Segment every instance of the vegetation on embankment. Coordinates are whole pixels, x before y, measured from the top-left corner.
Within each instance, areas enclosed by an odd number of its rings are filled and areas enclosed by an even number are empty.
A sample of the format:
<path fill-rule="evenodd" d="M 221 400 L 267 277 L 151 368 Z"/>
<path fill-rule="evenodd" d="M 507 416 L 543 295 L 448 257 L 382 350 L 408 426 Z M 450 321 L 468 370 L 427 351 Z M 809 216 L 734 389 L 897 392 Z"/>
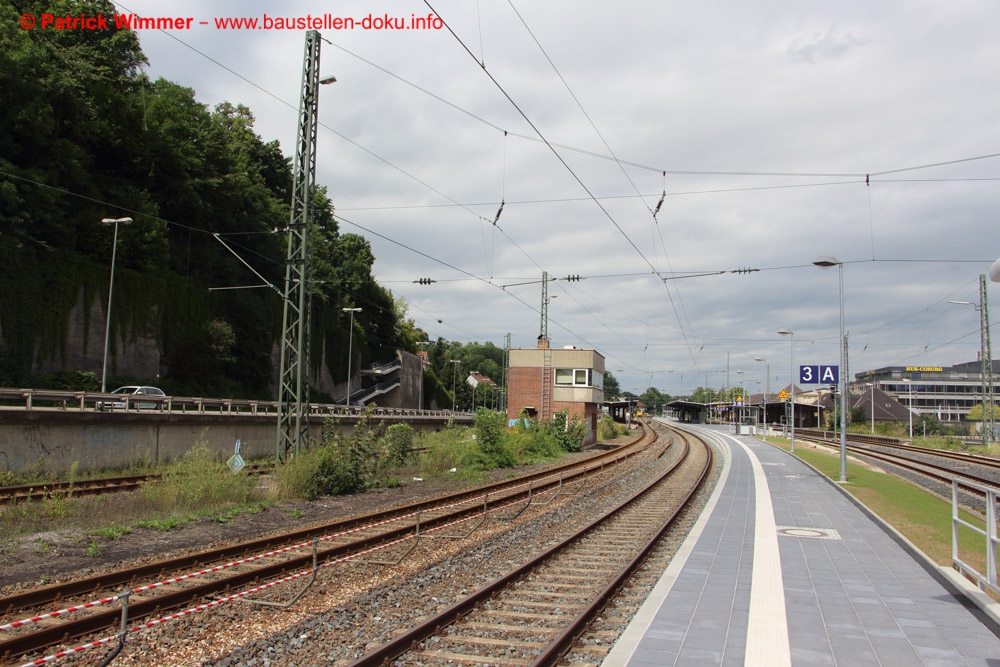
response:
<path fill-rule="evenodd" d="M 319 443 L 277 465 L 273 472 L 262 476 L 249 475 L 245 469 L 235 473 L 218 457 L 198 443 L 183 460 L 144 472 L 159 472 L 160 478 L 135 492 L 85 497 L 52 497 L 39 502 L 26 502 L 0 506 L 0 554 L 16 540 L 54 530 L 71 529 L 112 541 L 136 528 L 167 530 L 204 517 L 223 524 L 241 513 L 256 513 L 276 503 L 355 493 L 436 479 L 446 481 L 446 485 L 463 486 L 486 481 L 486 471 L 556 461 L 567 452 L 581 451 L 585 430 L 580 420 L 559 412 L 551 422 L 536 424 L 525 420 L 508 430 L 504 414 L 480 408 L 474 427 L 449 427 L 436 432 L 417 433 L 405 423 L 387 427 L 373 421 L 371 412 L 347 435 L 334 428 L 325 429 Z"/>

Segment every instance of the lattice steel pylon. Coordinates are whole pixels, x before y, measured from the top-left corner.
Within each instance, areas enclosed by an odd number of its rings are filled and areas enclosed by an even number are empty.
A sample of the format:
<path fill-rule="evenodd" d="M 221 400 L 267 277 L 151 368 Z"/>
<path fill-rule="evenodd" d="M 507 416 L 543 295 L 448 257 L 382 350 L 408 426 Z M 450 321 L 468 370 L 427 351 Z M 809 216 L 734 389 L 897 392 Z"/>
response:
<path fill-rule="evenodd" d="M 548 331 L 548 306 L 549 302 L 548 287 L 549 278 L 546 271 L 542 272 L 541 329 L 539 339 L 539 345 L 542 349 L 543 362 L 542 367 L 541 395 L 539 420 L 546 420 L 551 419 L 552 365 L 552 359 Z"/>
<path fill-rule="evenodd" d="M 548 289 L 548 281 L 547 272 L 543 271 L 541 285 L 542 283 L 541 308 L 540 313 L 541 317 L 540 322 L 540 340 L 548 340 L 548 306 L 549 302 Z"/>
<path fill-rule="evenodd" d="M 312 222 L 311 199 L 316 177 L 316 132 L 318 120 L 318 98 L 321 35 L 315 30 L 306 33 L 296 147 L 293 169 L 293 179 L 287 249 L 278 398 L 278 416 L 276 446 L 276 459 L 287 456 L 290 450 L 296 455 L 308 440 L 309 394 L 309 345 L 311 280 L 311 234 Z"/>
<path fill-rule="evenodd" d="M 987 276 L 981 273 L 980 278 L 980 309 L 981 320 L 980 324 L 981 340 L 981 368 L 983 412 L 983 437 L 984 445 L 988 447 L 992 443 L 995 420 L 995 407 L 994 384 L 992 369 L 992 357 L 989 314 L 988 309 Z"/>

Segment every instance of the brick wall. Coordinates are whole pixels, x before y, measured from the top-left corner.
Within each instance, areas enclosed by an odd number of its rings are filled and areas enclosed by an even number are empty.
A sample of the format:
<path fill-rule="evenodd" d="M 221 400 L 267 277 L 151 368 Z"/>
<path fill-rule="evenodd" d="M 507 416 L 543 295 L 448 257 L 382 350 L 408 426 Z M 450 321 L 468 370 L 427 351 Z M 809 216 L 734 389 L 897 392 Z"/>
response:
<path fill-rule="evenodd" d="M 529 406 L 540 412 L 542 406 L 541 399 L 542 371 L 540 367 L 535 368 L 527 367 L 509 368 L 508 377 L 508 419 L 514 419 L 518 417 L 522 408 Z"/>

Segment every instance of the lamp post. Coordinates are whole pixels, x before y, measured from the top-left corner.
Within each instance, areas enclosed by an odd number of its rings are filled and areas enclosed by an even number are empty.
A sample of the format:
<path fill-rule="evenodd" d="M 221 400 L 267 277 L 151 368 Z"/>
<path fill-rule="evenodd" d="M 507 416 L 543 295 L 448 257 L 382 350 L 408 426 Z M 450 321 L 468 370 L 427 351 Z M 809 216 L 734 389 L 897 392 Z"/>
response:
<path fill-rule="evenodd" d="M 739 433 L 739 425 L 743 422 L 744 408 L 747 401 L 744 379 L 741 377 L 738 381 L 738 385 L 741 389 L 737 390 L 742 394 L 739 407 L 739 410 L 737 414 L 737 433 Z M 744 374 L 744 370 L 737 370 L 736 374 L 740 376 Z"/>
<path fill-rule="evenodd" d="M 875 397 L 874 393 L 875 389 L 875 383 L 869 383 L 868 385 L 871 389 L 870 399 L 871 403 L 871 432 L 873 436 L 875 433 Z"/>
<path fill-rule="evenodd" d="M 790 336 L 790 377 L 791 381 L 790 412 L 790 420 L 791 424 L 790 431 L 790 451 L 794 454 L 795 440 L 795 383 L 794 378 L 795 374 L 794 365 L 794 332 L 788 329 L 781 329 L 776 332 L 780 335 L 786 335 Z"/>
<path fill-rule="evenodd" d="M 986 278 L 986 273 L 979 276 L 980 300 L 979 305 L 966 301 L 949 300 L 948 303 L 972 306 L 980 315 L 980 324 L 981 346 L 980 354 L 981 370 L 981 402 L 983 410 L 982 427 L 983 446 L 989 447 L 992 441 L 994 401 L 992 359 Z"/>
<path fill-rule="evenodd" d="M 107 362 L 110 338 L 110 326 L 112 297 L 116 256 L 118 228 L 119 223 L 126 224 L 130 224 L 133 220 L 129 217 L 115 219 L 105 218 L 101 220 L 102 224 L 114 226 L 113 247 L 110 275 L 107 310 L 106 317 L 106 326 L 102 368 L 101 391 L 103 394 L 106 390 Z"/>
<path fill-rule="evenodd" d="M 460 360 L 452 359 L 448 361 L 453 364 L 453 403 L 452 412 L 456 412 L 456 388 L 457 366 L 460 362 Z"/>
<path fill-rule="evenodd" d="M 342 312 L 349 312 L 350 314 L 349 352 L 348 358 L 347 391 L 345 401 L 345 405 L 350 406 L 350 390 L 351 368 L 352 361 L 353 325 L 354 313 L 363 310 L 359 307 L 354 308 L 342 308 Z"/>
<path fill-rule="evenodd" d="M 845 384 L 846 362 L 843 287 L 843 262 L 831 256 L 822 256 L 813 261 L 814 265 L 824 269 L 837 265 L 839 274 L 839 311 L 840 335 L 838 341 L 840 349 L 840 367 L 838 375 L 838 390 L 840 394 L 840 477 L 839 481 L 843 483 L 847 481 L 846 468 L 846 392 Z"/>
<path fill-rule="evenodd" d="M 764 380 L 762 384 L 761 424 L 763 429 L 765 438 L 767 433 L 766 416 L 766 408 L 769 389 L 768 383 L 769 377 L 769 364 L 767 363 L 767 359 L 759 356 L 755 357 L 755 361 L 765 363 L 765 369 Z"/>
<path fill-rule="evenodd" d="M 912 419 L 913 413 L 912 381 L 910 378 L 903 378 L 903 382 L 907 383 L 908 387 L 908 395 L 909 431 L 909 436 L 912 441 L 913 435 Z"/>
<path fill-rule="evenodd" d="M 991 266 L 988 273 L 991 282 L 1000 283 L 1000 259 L 997 259 Z M 995 429 L 996 415 L 995 406 L 991 405 L 989 413 L 989 429 L 990 437 L 993 437 Z M 987 310 L 986 316 L 988 321 L 988 300 L 985 299 L 986 294 L 984 286 L 983 292 L 984 296 L 984 304 Z M 990 372 L 992 376 L 992 358 L 988 360 Z M 993 397 L 994 389 L 991 381 L 990 393 Z M 987 336 L 990 328 L 987 325 Z"/>

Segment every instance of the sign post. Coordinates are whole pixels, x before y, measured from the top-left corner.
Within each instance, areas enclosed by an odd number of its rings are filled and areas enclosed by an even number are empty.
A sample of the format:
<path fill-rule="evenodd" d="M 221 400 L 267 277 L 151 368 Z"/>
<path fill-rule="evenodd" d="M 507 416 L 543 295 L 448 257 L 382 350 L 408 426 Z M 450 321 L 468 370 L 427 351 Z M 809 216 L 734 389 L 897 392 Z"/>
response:
<path fill-rule="evenodd" d="M 234 474 L 237 473 L 245 467 L 245 463 L 239 453 L 241 441 L 238 439 L 236 442 L 234 455 L 228 459 L 227 464 L 230 469 Z"/>

